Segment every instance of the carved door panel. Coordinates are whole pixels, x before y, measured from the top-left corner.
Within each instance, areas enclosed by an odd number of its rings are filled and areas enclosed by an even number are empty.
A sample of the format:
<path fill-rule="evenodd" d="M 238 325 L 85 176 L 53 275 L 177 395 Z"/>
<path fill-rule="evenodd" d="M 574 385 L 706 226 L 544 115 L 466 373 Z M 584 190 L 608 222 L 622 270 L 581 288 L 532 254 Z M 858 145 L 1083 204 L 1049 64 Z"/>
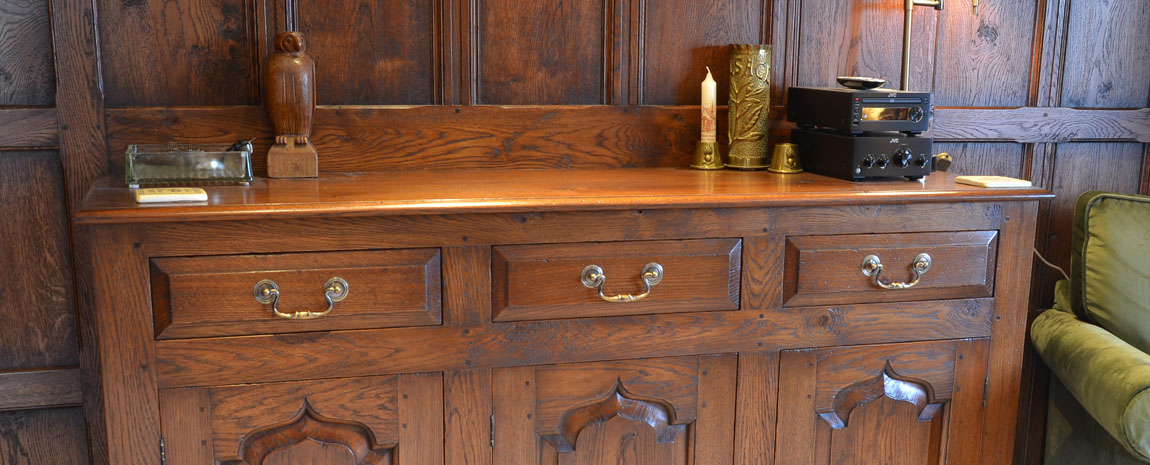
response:
<path fill-rule="evenodd" d="M 891 465 L 977 464 L 983 415 L 983 394 L 987 365 L 987 339 L 931 342 L 784 351 L 780 356 L 776 464 L 823 465 L 880 464 Z"/>
<path fill-rule="evenodd" d="M 494 448 L 492 464 L 599 465 L 626 463 L 635 465 L 730 464 L 732 457 L 735 382 L 737 363 L 735 355 L 718 355 L 586 363 L 500 369 L 493 371 Z"/>
<path fill-rule="evenodd" d="M 167 463 L 171 465 L 386 465 L 398 464 L 439 465 L 443 463 L 442 376 L 436 373 L 299 382 L 160 390 L 161 420 Z"/>

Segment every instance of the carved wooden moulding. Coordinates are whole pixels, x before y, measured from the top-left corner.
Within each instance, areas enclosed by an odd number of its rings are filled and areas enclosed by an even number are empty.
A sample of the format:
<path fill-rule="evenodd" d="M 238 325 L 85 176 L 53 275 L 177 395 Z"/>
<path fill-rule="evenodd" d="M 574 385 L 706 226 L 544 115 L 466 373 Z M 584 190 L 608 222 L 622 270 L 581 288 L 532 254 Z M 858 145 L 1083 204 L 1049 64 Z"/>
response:
<path fill-rule="evenodd" d="M 223 465 L 255 465 L 277 463 L 290 463 L 294 452 L 297 459 L 301 456 L 315 457 L 320 456 L 331 458 L 341 457 L 358 465 L 382 465 L 392 463 L 392 446 L 376 446 L 370 429 L 359 423 L 326 418 L 321 415 L 305 400 L 296 417 L 284 424 L 263 428 L 247 436 L 239 447 L 242 460 L 223 462 Z M 332 449 L 325 451 L 312 451 L 317 448 Z"/>

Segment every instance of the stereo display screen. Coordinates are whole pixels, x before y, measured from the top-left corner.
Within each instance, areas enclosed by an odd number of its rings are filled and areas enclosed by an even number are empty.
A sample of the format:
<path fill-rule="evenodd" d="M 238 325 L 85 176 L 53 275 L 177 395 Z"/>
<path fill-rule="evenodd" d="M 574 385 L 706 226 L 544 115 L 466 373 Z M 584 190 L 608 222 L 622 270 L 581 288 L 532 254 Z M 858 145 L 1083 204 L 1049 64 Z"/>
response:
<path fill-rule="evenodd" d="M 897 120 L 904 121 L 909 119 L 910 107 L 897 107 L 893 108 L 887 107 L 863 107 L 861 110 L 863 120 L 868 121 L 893 121 Z"/>

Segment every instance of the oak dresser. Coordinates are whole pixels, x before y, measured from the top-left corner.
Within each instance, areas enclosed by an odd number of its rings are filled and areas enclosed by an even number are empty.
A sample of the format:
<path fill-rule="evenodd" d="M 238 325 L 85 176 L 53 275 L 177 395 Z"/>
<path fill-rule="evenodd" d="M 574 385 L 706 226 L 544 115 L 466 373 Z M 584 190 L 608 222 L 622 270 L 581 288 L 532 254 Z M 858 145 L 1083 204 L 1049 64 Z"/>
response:
<path fill-rule="evenodd" d="M 809 174 L 635 168 L 608 170 L 487 170 L 325 175 L 312 180 L 258 180 L 250 186 L 213 186 L 202 204 L 138 206 L 120 180 L 107 179 L 90 192 L 76 217 L 86 249 L 77 266 L 82 279 L 82 353 L 92 455 L 97 463 L 122 465 L 303 464 L 841 464 L 1008 464 L 1012 452 L 1038 201 L 1050 196 L 1038 189 L 988 189 L 956 185 L 945 172 L 917 181 L 852 183 Z"/>

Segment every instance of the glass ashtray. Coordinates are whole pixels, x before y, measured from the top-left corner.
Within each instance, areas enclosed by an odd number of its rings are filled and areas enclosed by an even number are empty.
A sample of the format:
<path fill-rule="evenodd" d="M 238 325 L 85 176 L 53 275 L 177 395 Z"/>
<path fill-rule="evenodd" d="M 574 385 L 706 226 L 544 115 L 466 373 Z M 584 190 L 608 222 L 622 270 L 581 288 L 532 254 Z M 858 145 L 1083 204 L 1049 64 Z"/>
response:
<path fill-rule="evenodd" d="M 179 143 L 159 144 L 139 144 L 129 145 L 125 154 L 125 181 L 130 188 L 137 188 L 143 185 L 187 186 L 194 185 L 233 184 L 248 185 L 253 179 L 251 163 L 251 144 L 243 141 L 232 144 L 183 144 Z"/>

